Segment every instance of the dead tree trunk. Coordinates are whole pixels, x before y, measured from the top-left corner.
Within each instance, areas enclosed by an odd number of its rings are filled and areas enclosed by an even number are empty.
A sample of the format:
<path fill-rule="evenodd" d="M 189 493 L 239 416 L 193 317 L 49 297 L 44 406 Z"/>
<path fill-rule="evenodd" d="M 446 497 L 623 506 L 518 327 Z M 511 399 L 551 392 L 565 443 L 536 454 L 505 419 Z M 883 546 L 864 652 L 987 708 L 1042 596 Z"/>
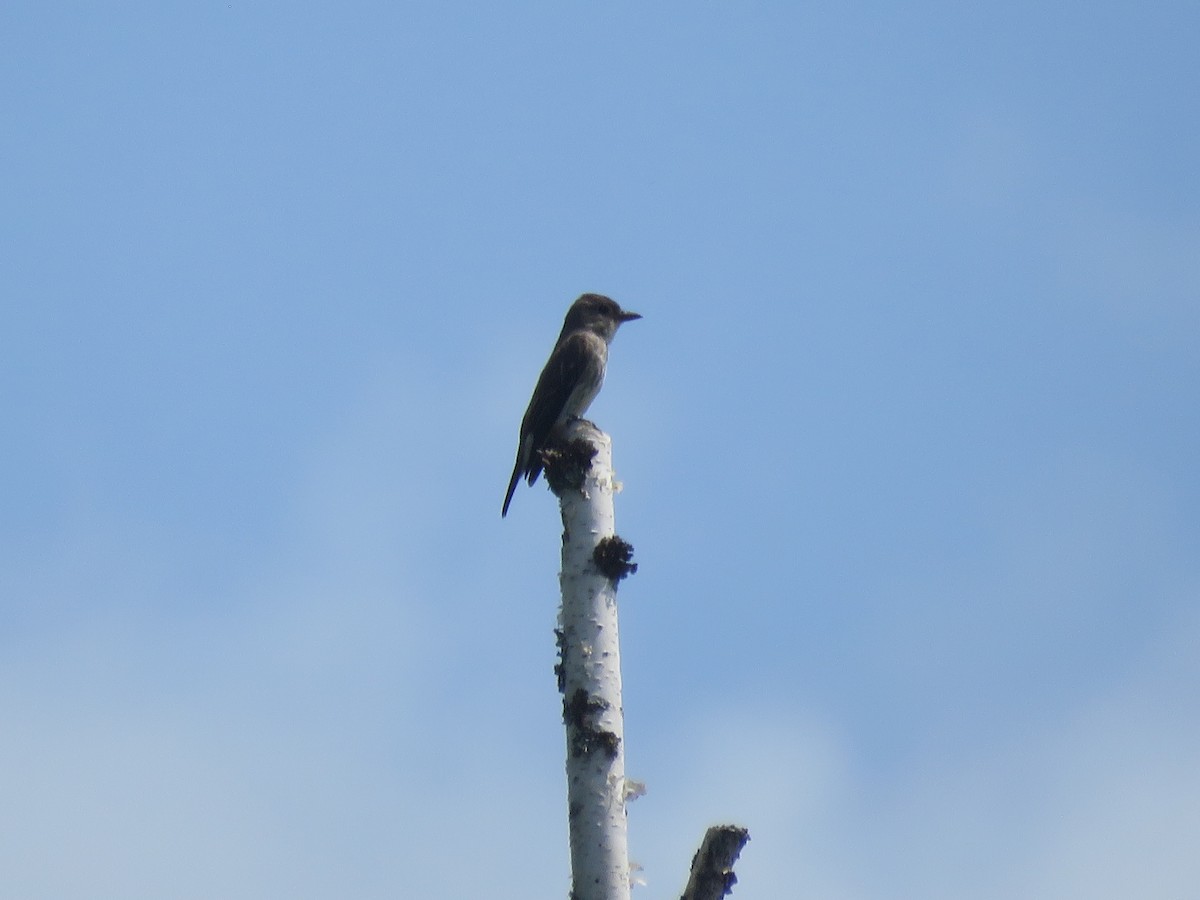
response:
<path fill-rule="evenodd" d="M 547 480 L 559 499 L 564 529 L 560 581 L 562 599 L 557 634 L 559 660 L 556 670 L 566 730 L 569 828 L 572 881 L 571 900 L 629 900 L 630 888 L 626 804 L 631 792 L 625 775 L 623 716 L 617 605 L 618 582 L 638 568 L 631 560 L 633 548 L 615 534 L 613 496 L 618 487 L 613 477 L 610 438 L 587 420 L 576 419 L 567 424 L 553 448 L 543 453 Z M 714 900 L 728 893 L 736 881 L 731 867 L 748 838 L 746 830 L 732 825 L 711 828 L 694 860 L 685 900 Z"/>
<path fill-rule="evenodd" d="M 564 529 L 560 580 L 562 599 L 558 628 L 559 663 L 556 667 L 566 729 L 569 827 L 572 871 L 572 900 L 628 900 L 630 894 L 619 641 L 617 614 L 617 584 L 637 567 L 628 562 L 632 548 L 615 536 L 610 438 L 589 422 L 576 419 L 566 426 L 562 442 L 547 454 L 547 478 L 559 498 Z"/>

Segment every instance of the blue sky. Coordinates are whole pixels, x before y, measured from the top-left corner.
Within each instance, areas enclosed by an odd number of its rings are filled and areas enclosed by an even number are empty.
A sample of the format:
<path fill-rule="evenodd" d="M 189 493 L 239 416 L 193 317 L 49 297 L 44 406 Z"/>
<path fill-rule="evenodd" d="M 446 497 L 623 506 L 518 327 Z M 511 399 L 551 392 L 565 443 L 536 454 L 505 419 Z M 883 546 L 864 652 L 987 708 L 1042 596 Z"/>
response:
<path fill-rule="evenodd" d="M 1200 827 L 1200 410 L 1199 10 L 1192 4 L 654 4 L 8 4 L 0 14 L 2 394 L 0 501 L 0 867 L 14 897 L 561 897 L 568 887 L 561 724 L 552 674 L 559 520 L 545 487 L 520 488 L 507 521 L 498 515 L 526 399 L 572 298 L 599 290 L 646 317 L 621 331 L 593 418 L 614 437 L 619 524 L 642 568 L 621 590 L 629 773 L 650 789 L 631 809 L 631 846 L 655 897 L 676 894 L 704 827 L 729 820 L 751 829 L 736 896 L 988 898 L 1187 896 L 1200 878 L 1193 840 Z"/>

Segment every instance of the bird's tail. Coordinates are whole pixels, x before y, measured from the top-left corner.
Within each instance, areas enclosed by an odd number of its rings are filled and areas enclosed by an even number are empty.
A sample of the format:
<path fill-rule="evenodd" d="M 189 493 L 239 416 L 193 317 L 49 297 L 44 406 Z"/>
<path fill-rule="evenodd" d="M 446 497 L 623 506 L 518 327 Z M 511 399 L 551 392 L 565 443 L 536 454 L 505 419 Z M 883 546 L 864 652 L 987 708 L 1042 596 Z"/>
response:
<path fill-rule="evenodd" d="M 507 490 L 502 509 L 502 517 L 505 517 L 515 491 L 517 484 L 520 479 L 522 472 L 521 460 L 519 456 L 513 470 Z"/>

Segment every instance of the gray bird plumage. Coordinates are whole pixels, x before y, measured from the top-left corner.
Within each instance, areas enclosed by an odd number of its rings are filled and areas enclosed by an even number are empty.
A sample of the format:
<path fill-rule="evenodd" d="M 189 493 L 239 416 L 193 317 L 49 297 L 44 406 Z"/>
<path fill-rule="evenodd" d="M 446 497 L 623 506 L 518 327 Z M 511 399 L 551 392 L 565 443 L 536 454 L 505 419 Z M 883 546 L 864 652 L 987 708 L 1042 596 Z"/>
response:
<path fill-rule="evenodd" d="M 599 392 L 604 380 L 608 355 L 608 347 L 622 323 L 641 318 L 639 314 L 623 310 L 614 300 L 598 294 L 583 294 L 568 309 L 560 335 L 540 376 L 521 424 L 516 460 L 502 509 L 502 517 L 506 515 L 518 481 L 524 476 L 530 485 L 535 483 L 543 467 L 538 451 L 544 448 L 554 430 L 573 417 L 581 417 Z"/>

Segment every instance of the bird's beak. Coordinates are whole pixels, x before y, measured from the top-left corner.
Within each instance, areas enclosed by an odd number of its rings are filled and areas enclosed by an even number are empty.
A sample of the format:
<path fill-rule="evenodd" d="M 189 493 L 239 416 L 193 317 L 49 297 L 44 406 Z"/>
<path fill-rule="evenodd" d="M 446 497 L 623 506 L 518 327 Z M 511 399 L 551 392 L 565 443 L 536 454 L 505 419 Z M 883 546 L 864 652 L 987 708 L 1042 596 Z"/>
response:
<path fill-rule="evenodd" d="M 634 312 L 626 311 L 622 311 L 619 315 L 619 320 L 621 323 L 636 320 L 642 318 L 642 315 Z"/>

